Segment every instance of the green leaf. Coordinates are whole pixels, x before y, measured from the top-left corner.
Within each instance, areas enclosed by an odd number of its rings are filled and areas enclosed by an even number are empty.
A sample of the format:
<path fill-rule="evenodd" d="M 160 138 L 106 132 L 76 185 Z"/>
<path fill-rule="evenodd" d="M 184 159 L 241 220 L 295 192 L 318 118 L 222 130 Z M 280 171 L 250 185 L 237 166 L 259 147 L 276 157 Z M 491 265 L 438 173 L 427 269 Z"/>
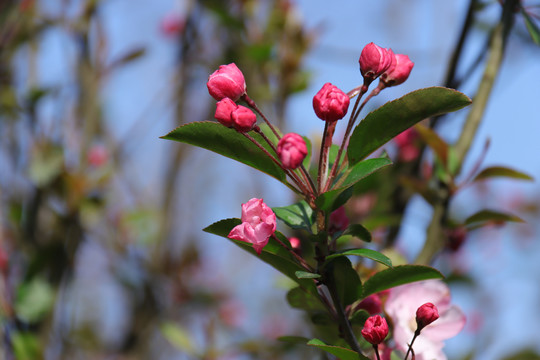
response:
<path fill-rule="evenodd" d="M 164 337 L 173 345 L 178 349 L 183 351 L 193 356 L 195 354 L 194 341 L 192 338 L 190 331 L 170 322 L 164 322 L 160 327 L 161 332 Z"/>
<path fill-rule="evenodd" d="M 535 44 L 540 45 L 540 28 L 539 28 L 531 17 L 523 7 L 522 5 L 521 7 L 521 12 L 524 18 L 525 23 L 528 31 L 531 37 L 531 38 Z"/>
<path fill-rule="evenodd" d="M 275 163 L 260 149 L 244 136 L 233 129 L 224 126 L 216 122 L 206 121 L 200 122 L 192 122 L 177 128 L 161 138 L 185 143 L 203 148 L 217 153 L 245 164 L 263 172 L 277 179 L 282 182 L 286 183 L 286 176 L 284 171 Z M 250 135 L 254 138 L 271 154 L 275 155 L 260 135 L 250 131 Z"/>
<path fill-rule="evenodd" d="M 320 301 L 318 295 L 315 295 L 306 291 L 300 287 L 296 287 L 288 291 L 286 297 L 288 302 L 291 307 L 298 309 L 302 309 L 308 311 L 316 311 L 325 310 L 325 308 Z"/>
<path fill-rule="evenodd" d="M 299 279 L 295 276 L 297 271 L 305 271 L 305 269 L 299 265 L 289 252 L 274 239 L 270 238 L 268 243 L 263 249 L 259 256 L 253 249 L 252 244 L 236 240 L 230 239 L 227 236 L 234 226 L 241 224 L 241 219 L 225 219 L 217 222 L 203 229 L 203 231 L 220 236 L 225 238 L 239 247 L 257 257 L 296 282 L 309 291 L 316 292 L 315 286 L 312 279 Z M 276 231 L 275 235 L 283 242 L 286 243 L 287 239 L 284 235 Z"/>
<path fill-rule="evenodd" d="M 317 198 L 315 202 L 318 207 L 323 210 L 328 211 L 335 209 L 335 201 L 343 191 L 349 189 L 361 180 L 378 170 L 393 163 L 387 158 L 375 158 L 373 159 L 368 159 L 360 162 L 348 170 L 335 186 L 332 190 L 322 194 Z"/>
<path fill-rule="evenodd" d="M 293 344 L 306 344 L 306 343 L 309 339 L 304 337 L 291 335 L 287 335 L 285 336 L 281 336 L 276 339 L 279 341 L 280 341 Z"/>
<path fill-rule="evenodd" d="M 283 207 L 276 207 L 272 208 L 277 217 L 290 227 L 294 229 L 304 229 L 310 231 L 313 224 L 313 209 L 305 201 L 301 201 L 297 203 L 289 206 Z"/>
<path fill-rule="evenodd" d="M 20 319 L 26 322 L 37 322 L 48 314 L 54 304 L 54 291 L 50 284 L 43 279 L 35 278 L 29 282 L 21 284 L 17 290 L 15 305 L 15 311 Z"/>
<path fill-rule="evenodd" d="M 312 339 L 306 344 L 310 346 L 314 346 L 331 354 L 334 355 L 341 360 L 369 360 L 368 358 L 349 349 L 337 346 L 328 345 L 318 339 Z"/>
<path fill-rule="evenodd" d="M 418 123 L 414 128 L 418 133 L 422 139 L 433 151 L 445 167 L 447 167 L 448 156 L 449 146 L 436 132 L 429 128 Z"/>
<path fill-rule="evenodd" d="M 319 278 L 322 276 L 319 274 L 309 272 L 301 271 L 296 271 L 295 274 L 297 278 L 302 279 L 312 279 Z"/>
<path fill-rule="evenodd" d="M 336 257 L 325 263 L 325 271 L 333 276 L 333 281 L 336 287 L 337 293 L 344 306 L 345 307 L 359 299 L 362 293 L 362 284 L 358 274 L 352 265 L 349 259 L 345 257 Z"/>
<path fill-rule="evenodd" d="M 370 113 L 357 125 L 351 137 L 347 151 L 349 163 L 353 165 L 364 159 L 373 152 L 397 135 L 422 120 L 434 116 L 458 110 L 470 104 L 471 100 L 466 95 L 451 89 L 440 87 L 431 87 L 411 92 L 396 100 L 387 103 Z"/>
<path fill-rule="evenodd" d="M 494 166 L 483 169 L 473 180 L 473 182 L 495 177 L 505 177 L 517 179 L 528 180 L 533 181 L 534 178 L 524 173 L 510 168 L 499 166 Z"/>
<path fill-rule="evenodd" d="M 524 220 L 515 215 L 500 212 L 488 209 L 484 209 L 472 215 L 465 220 L 465 225 L 471 225 L 476 223 L 495 222 L 493 223 L 512 222 L 517 222 L 524 223 Z"/>
<path fill-rule="evenodd" d="M 311 165 L 312 147 L 312 146 L 311 142 L 309 138 L 305 136 L 303 136 L 304 141 L 305 141 L 308 152 L 305 158 L 304 159 L 302 164 L 308 172 L 309 175 L 309 170 Z"/>
<path fill-rule="evenodd" d="M 34 335 L 30 333 L 13 332 L 11 336 L 11 346 L 13 347 L 13 351 L 17 360 L 30 360 L 41 359 L 40 354 L 43 354 L 40 344 L 39 339 Z"/>
<path fill-rule="evenodd" d="M 364 249 L 351 249 L 342 251 L 338 253 L 327 256 L 326 260 L 329 260 L 337 257 L 350 255 L 363 257 L 368 258 L 387 266 L 392 268 L 392 261 L 388 257 L 381 253 L 377 251 L 363 248 Z"/>
<path fill-rule="evenodd" d="M 369 278 L 364 284 L 362 298 L 365 298 L 370 295 L 375 293 L 401 285 L 422 280 L 435 279 L 442 279 L 444 276 L 437 270 L 431 267 L 418 265 L 401 265 L 378 272 Z"/>
<path fill-rule="evenodd" d="M 350 235 L 358 238 L 366 242 L 371 242 L 372 238 L 371 234 L 368 229 L 366 229 L 363 225 L 359 224 L 352 224 L 346 229 L 342 235 L 344 236 L 346 235 Z"/>

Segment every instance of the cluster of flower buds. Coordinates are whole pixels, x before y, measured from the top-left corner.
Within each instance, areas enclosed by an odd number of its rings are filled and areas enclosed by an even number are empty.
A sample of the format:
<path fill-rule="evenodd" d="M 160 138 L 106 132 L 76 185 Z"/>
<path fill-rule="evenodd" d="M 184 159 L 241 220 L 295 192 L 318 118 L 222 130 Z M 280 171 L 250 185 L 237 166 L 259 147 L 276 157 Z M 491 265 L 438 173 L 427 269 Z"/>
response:
<path fill-rule="evenodd" d="M 378 46 L 372 42 L 365 46 L 361 53 L 359 60 L 361 74 L 364 78 L 364 84 L 367 86 L 380 76 L 380 81 L 385 87 L 396 86 L 406 81 L 409 76 L 414 64 L 407 55 L 400 54 L 396 54 L 390 49 L 386 49 Z"/>
<path fill-rule="evenodd" d="M 232 127 L 241 132 L 247 132 L 253 129 L 257 119 L 255 113 L 248 108 L 241 105 L 237 105 L 231 98 L 224 98 L 216 104 L 215 118 L 222 124 L 227 127 Z"/>
<path fill-rule="evenodd" d="M 271 235 L 273 235 L 276 229 L 276 216 L 270 207 L 265 204 L 262 199 L 252 198 L 246 203 L 242 205 L 242 214 L 241 219 L 242 223 L 231 230 L 228 236 L 229 238 L 246 242 L 253 244 L 254 249 L 259 255 L 268 242 Z"/>

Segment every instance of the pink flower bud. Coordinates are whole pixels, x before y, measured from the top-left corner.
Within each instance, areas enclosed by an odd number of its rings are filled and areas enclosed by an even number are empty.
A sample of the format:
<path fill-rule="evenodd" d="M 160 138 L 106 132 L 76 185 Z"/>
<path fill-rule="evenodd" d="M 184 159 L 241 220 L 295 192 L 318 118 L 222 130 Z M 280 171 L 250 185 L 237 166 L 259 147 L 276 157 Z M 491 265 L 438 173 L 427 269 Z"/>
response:
<path fill-rule="evenodd" d="M 400 84 L 406 81 L 409 76 L 414 64 L 407 55 L 399 54 L 394 54 L 389 50 L 393 55 L 393 59 L 391 64 L 389 68 L 381 75 L 381 80 L 386 87 L 395 86 Z"/>
<path fill-rule="evenodd" d="M 400 160 L 407 162 L 415 160 L 420 154 L 420 150 L 418 144 L 417 144 L 419 136 L 418 132 L 414 128 L 410 128 L 397 135 L 394 139 L 398 147 L 399 151 L 399 156 Z"/>
<path fill-rule="evenodd" d="M 330 214 L 329 223 L 329 232 L 332 234 L 338 231 L 344 231 L 349 225 L 350 221 L 346 214 L 344 206 L 341 206 Z"/>
<path fill-rule="evenodd" d="M 246 84 L 242 71 L 233 63 L 226 65 L 222 65 L 215 72 L 210 75 L 207 83 L 207 87 L 210 94 L 214 99 L 219 100 L 229 97 L 234 101 L 237 101 L 240 97 L 246 93 Z"/>
<path fill-rule="evenodd" d="M 301 240 L 295 237 L 291 237 L 288 239 L 290 243 L 292 248 L 295 250 L 300 250 L 301 246 Z"/>
<path fill-rule="evenodd" d="M 165 35 L 171 37 L 175 36 L 179 34 L 184 31 L 185 25 L 185 20 L 180 14 L 176 13 L 170 13 L 165 15 L 161 21 L 160 26 L 161 32 Z"/>
<path fill-rule="evenodd" d="M 439 318 L 438 309 L 434 304 L 430 303 L 426 303 L 417 308 L 416 314 L 417 331 L 422 330 L 426 326 L 432 323 Z"/>
<path fill-rule="evenodd" d="M 387 49 L 378 46 L 371 42 L 363 48 L 359 59 L 360 69 L 361 73 L 364 78 L 366 82 L 371 83 L 375 79 L 382 74 L 388 69 L 391 64 L 392 60 L 392 56 Z"/>
<path fill-rule="evenodd" d="M 281 138 L 278 144 L 277 149 L 277 153 L 284 167 L 288 169 L 295 169 L 300 166 L 308 153 L 306 144 L 303 138 L 299 135 L 295 133 L 288 133 Z"/>
<path fill-rule="evenodd" d="M 360 310 L 361 309 L 366 310 L 370 315 L 374 315 L 382 312 L 382 302 L 380 297 L 376 294 L 372 294 L 363 300 L 357 305 L 356 309 Z"/>
<path fill-rule="evenodd" d="M 247 132 L 253 129 L 257 119 L 255 113 L 250 109 L 246 107 L 240 105 L 235 109 L 231 112 L 231 118 L 233 123 L 232 125 L 237 131 L 242 132 Z"/>
<path fill-rule="evenodd" d="M 225 98 L 216 103 L 216 109 L 214 117 L 223 125 L 227 127 L 233 127 L 232 112 L 237 109 L 238 105 L 233 101 L 229 98 Z"/>
<path fill-rule="evenodd" d="M 340 89 L 330 83 L 326 83 L 313 98 L 313 105 L 316 115 L 321 119 L 325 121 L 336 121 L 344 117 L 348 109 L 350 100 L 348 96 Z"/>
<path fill-rule="evenodd" d="M 88 153 L 87 156 L 88 163 L 92 166 L 96 168 L 103 166 L 107 162 L 108 158 L 108 152 L 106 148 L 102 145 L 95 145 L 90 148 Z"/>
<path fill-rule="evenodd" d="M 276 230 L 276 217 L 273 211 L 264 203 L 262 199 L 252 198 L 246 203 L 242 205 L 242 215 L 241 217 L 242 223 L 231 230 L 228 236 L 229 238 L 246 242 L 252 243 L 255 250 L 259 255 L 268 242 L 269 238 Z"/>
<path fill-rule="evenodd" d="M 373 345 L 377 345 L 383 342 L 388 334 L 389 330 L 388 325 L 385 319 L 379 315 L 375 315 L 368 318 L 365 323 L 364 327 L 361 332 L 362 336 L 370 343 Z"/>

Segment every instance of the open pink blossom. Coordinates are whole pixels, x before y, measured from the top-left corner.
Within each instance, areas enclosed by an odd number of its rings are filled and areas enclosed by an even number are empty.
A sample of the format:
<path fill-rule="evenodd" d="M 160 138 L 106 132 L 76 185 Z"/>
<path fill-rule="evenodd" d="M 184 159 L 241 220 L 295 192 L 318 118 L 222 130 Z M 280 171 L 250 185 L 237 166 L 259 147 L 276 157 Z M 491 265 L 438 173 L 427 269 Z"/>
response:
<path fill-rule="evenodd" d="M 456 306 L 450 304 L 450 291 L 447 285 L 439 280 L 428 280 L 404 285 L 391 289 L 385 305 L 385 311 L 392 320 L 394 326 L 393 337 L 397 348 L 406 352 L 410 342 L 417 327 L 416 318 L 417 309 L 427 302 L 434 304 L 438 308 L 439 317 L 436 321 L 424 328 L 414 344 L 413 348 L 417 360 L 443 360 L 447 359 L 442 350 L 445 340 L 455 336 L 463 329 L 466 319 L 462 311 Z"/>
<path fill-rule="evenodd" d="M 242 223 L 231 230 L 228 236 L 229 238 L 246 242 L 252 243 L 255 251 L 260 254 L 268 242 L 269 238 L 276 230 L 276 216 L 272 210 L 264 203 L 262 199 L 252 198 L 246 203 L 242 205 L 242 215 L 241 217 Z"/>

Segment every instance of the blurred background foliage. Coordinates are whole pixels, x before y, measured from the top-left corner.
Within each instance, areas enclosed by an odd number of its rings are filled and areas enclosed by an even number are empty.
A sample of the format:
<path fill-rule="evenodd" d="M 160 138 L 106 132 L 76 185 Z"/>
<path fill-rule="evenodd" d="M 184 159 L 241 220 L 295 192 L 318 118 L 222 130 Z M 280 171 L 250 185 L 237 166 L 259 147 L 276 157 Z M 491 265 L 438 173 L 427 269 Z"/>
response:
<path fill-rule="evenodd" d="M 248 284 L 248 290 L 237 291 L 219 277 L 224 270 L 208 260 L 199 229 L 191 229 L 197 212 L 214 205 L 212 198 L 195 207 L 185 194 L 200 191 L 194 196 L 211 198 L 214 192 L 202 188 L 220 186 L 223 167 L 210 161 L 204 171 L 200 163 L 206 160 L 187 147 L 172 143 L 152 152 L 145 150 L 169 129 L 191 121 L 212 119 L 213 103 L 205 90 L 206 77 L 220 64 L 234 62 L 244 71 L 250 95 L 279 128 L 286 129 L 289 100 L 310 85 L 311 73 L 306 70 L 305 58 L 324 27 L 308 27 L 294 2 L 287 0 L 208 0 L 171 2 L 158 23 L 148 23 L 144 11 L 152 12 L 152 4 L 139 1 L 141 26 L 155 26 L 146 39 L 131 47 L 117 45 L 124 40 L 113 31 L 131 5 L 127 3 L 110 10 L 114 0 L 2 0 L 0 8 L 0 359 L 177 359 L 323 359 L 327 356 L 300 344 L 301 337 L 277 341 L 279 335 L 325 333 L 324 318 L 302 322 L 300 316 L 271 316 L 254 325 L 248 315 L 251 301 L 263 308 L 286 307 L 283 294 L 289 285 L 278 278 L 282 303 L 277 304 L 256 285 Z M 434 136 L 428 132 L 409 145 L 429 155 L 407 160 L 398 144 L 394 144 L 395 168 L 355 189 L 356 196 L 346 209 L 349 217 L 373 230 L 375 244 L 394 246 L 404 222 L 403 215 L 414 194 L 426 195 L 425 188 L 439 179 L 433 173 L 433 155 L 425 145 Z M 445 223 L 446 251 L 438 260 L 448 276 L 469 291 L 477 285 L 463 269 L 459 254 L 471 228 L 463 227 L 463 213 L 456 213 Z M 482 15 L 486 8 L 493 8 L 498 2 L 471 1 L 463 16 L 462 36 L 479 36 L 488 41 L 493 25 Z M 450 59 L 448 74 L 441 86 L 475 88 L 465 81 L 481 67 L 485 48 L 480 48 L 468 67 L 460 63 L 461 71 L 451 70 L 455 60 Z M 539 42 L 535 7 L 523 11 L 512 39 L 534 48 Z M 174 59 L 169 71 L 154 73 L 140 64 L 156 59 L 151 45 L 156 39 L 167 42 Z M 530 218 L 537 216 L 536 198 L 527 198 L 502 206 Z M 143 111 L 122 118 L 111 105 L 112 100 Z M 136 88 L 119 88 L 113 80 L 124 77 L 136 78 Z M 477 202 L 490 197 L 488 184 L 476 189 Z M 515 238 L 533 238 L 537 231 L 517 228 Z M 148 107 L 139 106 L 129 93 L 143 93 Z M 153 81 L 165 84 L 156 94 L 144 93 Z M 532 350 L 507 359 L 537 359 Z M 495 228 L 501 223 L 488 218 L 483 224 Z M 480 355 L 482 349 L 472 347 L 470 358 Z M 232 192 L 243 193 L 242 183 Z M 308 327 L 311 321 L 319 325 L 315 330 Z M 205 174 L 203 181 L 191 174 Z"/>

